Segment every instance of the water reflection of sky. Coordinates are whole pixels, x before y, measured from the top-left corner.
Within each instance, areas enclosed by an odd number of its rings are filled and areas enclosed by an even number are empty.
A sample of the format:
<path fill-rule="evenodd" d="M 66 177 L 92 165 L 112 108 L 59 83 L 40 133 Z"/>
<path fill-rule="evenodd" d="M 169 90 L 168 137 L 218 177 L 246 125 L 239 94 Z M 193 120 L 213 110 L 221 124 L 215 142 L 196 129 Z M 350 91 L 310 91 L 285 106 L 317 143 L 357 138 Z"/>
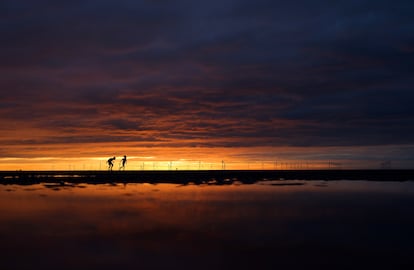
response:
<path fill-rule="evenodd" d="M 1 256 L 0 269 L 72 269 L 76 268 L 93 269 L 195 269 L 227 269 L 235 267 L 241 269 L 287 267 L 298 269 L 308 266 L 351 267 L 357 262 L 379 268 L 414 263 L 411 255 L 414 250 L 413 218 L 412 211 L 414 204 L 414 182 L 322 181 L 266 181 L 251 185 L 238 184 L 222 186 L 207 185 L 143 184 L 92 185 L 88 184 L 43 184 L 26 186 L 14 185 L 0 185 L 0 230 Z"/>

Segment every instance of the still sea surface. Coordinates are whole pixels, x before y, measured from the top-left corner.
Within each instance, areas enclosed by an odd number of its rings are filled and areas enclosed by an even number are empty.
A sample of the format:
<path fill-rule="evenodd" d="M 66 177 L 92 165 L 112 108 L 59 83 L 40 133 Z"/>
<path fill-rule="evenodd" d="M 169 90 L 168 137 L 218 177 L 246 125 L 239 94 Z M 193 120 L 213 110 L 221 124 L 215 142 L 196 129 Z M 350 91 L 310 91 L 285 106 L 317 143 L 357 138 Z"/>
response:
<path fill-rule="evenodd" d="M 414 182 L 338 181 L 260 181 L 253 184 L 233 183 L 229 185 L 189 185 L 136 183 L 120 184 L 74 184 L 50 183 L 27 185 L 0 185 L 0 269 L 216 269 L 304 269 L 311 267 L 330 269 L 394 269 L 414 266 Z"/>

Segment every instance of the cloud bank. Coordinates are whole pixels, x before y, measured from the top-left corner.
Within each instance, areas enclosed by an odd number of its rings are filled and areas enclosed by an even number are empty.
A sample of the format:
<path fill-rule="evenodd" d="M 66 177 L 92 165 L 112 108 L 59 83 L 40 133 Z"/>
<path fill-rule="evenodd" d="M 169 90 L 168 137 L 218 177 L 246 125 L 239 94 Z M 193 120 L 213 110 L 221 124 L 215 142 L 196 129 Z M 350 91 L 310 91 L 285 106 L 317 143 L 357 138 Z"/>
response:
<path fill-rule="evenodd" d="M 354 147 L 377 146 L 409 147 L 414 144 L 414 77 L 414 22 L 412 18 L 414 4 L 410 1 L 297 1 L 288 4 L 283 1 L 214 0 L 202 3 L 188 0 L 128 1 L 6 1 L 0 3 L 0 59 L 0 85 L 1 93 L 0 112 L 2 157 L 24 155 L 25 149 L 40 146 L 39 155 L 47 154 L 47 146 L 93 144 L 136 143 L 137 147 L 201 147 L 205 148 L 304 147 Z"/>

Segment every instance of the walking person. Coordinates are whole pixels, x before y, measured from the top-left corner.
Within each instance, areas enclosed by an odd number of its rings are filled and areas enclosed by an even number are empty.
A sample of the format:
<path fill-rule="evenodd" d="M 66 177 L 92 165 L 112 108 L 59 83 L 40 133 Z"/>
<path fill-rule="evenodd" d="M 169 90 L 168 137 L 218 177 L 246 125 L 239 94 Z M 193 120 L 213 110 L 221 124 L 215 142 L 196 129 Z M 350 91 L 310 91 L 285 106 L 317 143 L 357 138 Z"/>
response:
<path fill-rule="evenodd" d="M 127 158 L 125 154 L 121 161 L 121 164 L 119 170 L 125 170 L 126 162 L 127 164 Z"/>
<path fill-rule="evenodd" d="M 114 164 L 113 163 L 116 158 L 115 157 L 111 157 L 113 158 L 109 158 L 107 161 L 108 165 L 108 170 L 111 171 L 112 171 L 113 166 Z"/>

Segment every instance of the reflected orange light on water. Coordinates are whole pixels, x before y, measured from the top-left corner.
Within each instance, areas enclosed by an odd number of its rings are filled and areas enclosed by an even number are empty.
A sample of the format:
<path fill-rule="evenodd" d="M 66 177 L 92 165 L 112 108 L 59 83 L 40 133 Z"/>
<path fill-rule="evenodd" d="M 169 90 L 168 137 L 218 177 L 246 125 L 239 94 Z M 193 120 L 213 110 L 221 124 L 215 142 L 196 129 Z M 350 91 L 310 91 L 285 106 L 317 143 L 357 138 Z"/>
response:
<path fill-rule="evenodd" d="M 196 266 L 201 269 L 252 269 L 257 266 L 261 269 L 276 269 L 280 262 L 287 266 L 298 257 L 308 257 L 297 269 L 305 269 L 311 262 L 316 265 L 328 257 L 339 263 L 328 268 L 336 268 L 349 258 L 349 254 L 367 259 L 371 265 L 378 254 L 382 254 L 381 258 L 389 258 L 393 262 L 402 260 L 401 252 L 413 253 L 407 248 L 412 241 L 410 231 L 414 221 L 407 216 L 413 205 L 414 186 L 412 182 L 397 182 L 335 181 L 297 181 L 262 181 L 255 184 L 210 185 L 142 184 L 70 184 L 0 185 L 0 237 L 3 247 L 0 263 L 1 269 L 31 269 L 35 266 L 40 269 L 113 269 L 120 265 L 122 269 L 167 269 L 174 261 L 175 269 L 192 269 Z M 381 245 L 378 246 L 377 235 L 381 235 Z M 337 252 L 338 245 L 344 252 Z M 367 248 L 355 249 L 356 245 Z"/>
<path fill-rule="evenodd" d="M 37 184 L 26 187 L 17 185 L 0 186 L 0 209 L 2 213 L 0 220 L 4 227 L 6 223 L 12 220 L 30 220 L 39 236 L 46 236 L 53 232 L 69 236 L 73 234 L 81 235 L 86 233 L 113 234 L 129 235 L 133 233 L 150 231 L 155 227 L 178 228 L 185 228 L 189 230 L 210 230 L 210 223 L 228 223 L 248 215 L 252 217 L 262 214 L 250 202 L 259 202 L 274 201 L 275 191 L 278 195 L 278 200 L 282 201 L 288 199 L 293 189 L 288 186 L 269 189 L 270 185 L 234 185 L 224 186 L 161 184 L 120 184 L 114 185 L 108 184 L 92 185 L 84 184 L 64 186 L 57 184 Z M 295 187 L 295 191 L 305 191 L 316 187 L 303 185 Z M 292 210 L 286 209 L 277 213 L 278 216 L 285 214 L 292 215 Z M 47 226 L 37 227 L 37 224 L 46 224 Z M 79 224 L 88 224 L 80 228 Z"/>

